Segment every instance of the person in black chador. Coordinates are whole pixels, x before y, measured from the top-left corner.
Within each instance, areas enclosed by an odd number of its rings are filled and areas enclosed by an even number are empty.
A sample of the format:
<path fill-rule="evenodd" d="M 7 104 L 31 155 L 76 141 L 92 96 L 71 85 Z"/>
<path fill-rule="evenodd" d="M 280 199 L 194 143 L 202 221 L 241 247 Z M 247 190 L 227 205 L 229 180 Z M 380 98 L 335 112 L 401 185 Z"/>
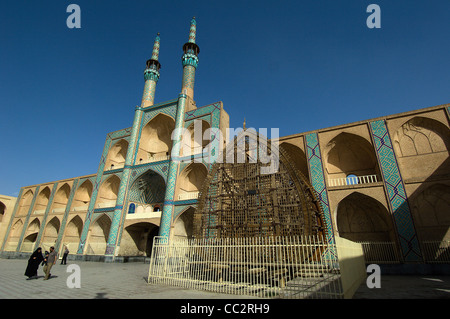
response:
<path fill-rule="evenodd" d="M 41 247 L 38 247 L 33 253 L 30 257 L 28 261 L 28 264 L 24 275 L 28 277 L 28 279 L 32 279 L 33 277 L 37 278 L 37 271 L 41 262 L 43 261 L 42 251 Z"/>

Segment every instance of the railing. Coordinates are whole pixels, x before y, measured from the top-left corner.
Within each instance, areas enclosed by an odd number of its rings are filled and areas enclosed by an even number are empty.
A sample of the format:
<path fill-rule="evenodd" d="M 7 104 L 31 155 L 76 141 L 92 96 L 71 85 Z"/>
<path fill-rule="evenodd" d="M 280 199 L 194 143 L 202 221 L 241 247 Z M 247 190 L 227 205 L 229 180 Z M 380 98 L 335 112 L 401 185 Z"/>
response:
<path fill-rule="evenodd" d="M 422 251 L 424 258 L 425 262 L 430 263 L 450 263 L 450 243 L 449 239 L 444 241 L 426 241 L 422 242 Z"/>
<path fill-rule="evenodd" d="M 211 291 L 221 293 L 244 295 L 267 298 L 339 298 L 350 297 L 341 281 L 341 270 L 335 253 L 337 248 L 315 237 L 272 237 L 191 239 L 173 238 L 169 244 L 166 237 L 155 237 L 150 263 L 148 283 L 177 286 L 185 288 Z M 359 286 L 366 274 L 362 257 L 362 250 L 360 247 L 360 258 L 354 258 L 354 250 L 347 250 L 349 254 L 347 261 L 351 263 L 356 260 L 360 260 L 358 279 L 354 274 L 352 286 Z M 346 267 L 353 272 L 356 267 Z"/>
<path fill-rule="evenodd" d="M 154 156 L 149 158 L 145 160 L 141 160 L 136 163 L 137 165 L 142 164 L 144 164 L 154 162 L 169 160 L 170 159 L 170 155 L 163 155 L 161 156 Z"/>
<path fill-rule="evenodd" d="M 125 163 L 120 163 L 122 164 L 115 164 L 109 165 L 111 166 L 105 169 L 106 171 L 109 170 L 121 169 L 122 168 L 125 166 Z"/>
<path fill-rule="evenodd" d="M 198 190 L 197 192 L 189 192 L 181 193 L 178 197 L 179 200 L 184 200 L 197 199 L 199 195 L 199 194 Z"/>
<path fill-rule="evenodd" d="M 374 183 L 378 182 L 377 175 L 367 175 L 365 176 L 351 176 L 345 178 L 341 178 L 329 179 L 328 182 L 328 186 L 331 187 L 340 186 L 344 186 L 360 184 L 367 184 Z"/>
<path fill-rule="evenodd" d="M 114 207 L 116 203 L 116 200 L 112 200 L 108 201 L 104 201 L 96 204 L 96 208 L 101 208 Z"/>
<path fill-rule="evenodd" d="M 364 254 L 365 262 L 369 264 L 372 263 L 387 264 L 391 264 L 400 263 L 400 257 L 398 251 L 394 242 L 359 242 L 362 246 Z"/>

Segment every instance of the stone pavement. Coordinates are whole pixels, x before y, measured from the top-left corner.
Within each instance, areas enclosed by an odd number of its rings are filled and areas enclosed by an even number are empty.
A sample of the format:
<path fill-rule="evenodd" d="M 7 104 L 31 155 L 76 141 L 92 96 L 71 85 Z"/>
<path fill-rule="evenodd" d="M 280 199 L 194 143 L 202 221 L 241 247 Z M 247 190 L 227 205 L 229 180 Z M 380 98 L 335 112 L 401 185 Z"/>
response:
<path fill-rule="evenodd" d="M 148 273 L 149 264 L 137 262 L 123 263 L 112 263 L 77 261 L 68 261 L 68 265 L 60 265 L 58 261 L 52 268 L 52 277 L 44 282 L 42 267 L 37 271 L 40 278 L 29 280 L 23 275 L 28 261 L 24 259 L 0 259 L 0 299 L 242 299 L 251 299 L 243 296 L 213 293 L 180 288 L 147 284 L 146 280 Z M 370 289 L 363 283 L 356 293 L 353 299 L 450 299 L 450 276 L 407 276 L 381 275 L 381 288 Z M 81 288 L 68 288 L 66 283 L 68 278 L 72 273 L 67 271 L 67 267 L 71 264 L 79 265 L 81 272 Z"/>

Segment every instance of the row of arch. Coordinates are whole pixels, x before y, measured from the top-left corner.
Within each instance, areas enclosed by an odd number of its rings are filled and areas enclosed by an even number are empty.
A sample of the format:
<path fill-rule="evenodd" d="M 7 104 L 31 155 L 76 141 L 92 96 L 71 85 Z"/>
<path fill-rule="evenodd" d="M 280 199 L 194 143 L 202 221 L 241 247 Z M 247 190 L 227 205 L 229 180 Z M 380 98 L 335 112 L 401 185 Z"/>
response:
<path fill-rule="evenodd" d="M 351 133 L 345 132 L 341 132 L 330 140 L 323 149 L 325 172 L 329 178 L 339 178 L 346 177 L 350 175 L 361 176 L 374 175 L 380 177 L 380 169 L 378 165 L 377 157 L 373 145 L 364 137 Z M 411 165 L 408 164 L 408 158 L 415 156 L 440 153 L 444 153 L 444 157 L 446 158 L 450 149 L 450 130 L 447 126 L 436 120 L 430 118 L 420 117 L 414 117 L 400 126 L 393 136 L 393 146 L 396 153 L 397 157 L 403 160 L 400 164 L 404 163 L 404 169 L 417 173 L 417 167 L 414 167 L 414 159 L 411 159 Z M 308 165 L 305 153 L 301 148 L 288 142 L 282 142 L 280 145 L 289 153 L 294 163 L 307 179 L 309 175 Z M 433 173 L 442 163 L 438 160 L 434 163 L 429 163 L 434 167 L 429 167 L 429 174 Z"/>
<path fill-rule="evenodd" d="M 391 216 L 387 208 L 377 200 L 367 195 L 357 192 L 353 192 L 340 201 L 335 210 L 333 218 L 337 235 L 354 241 L 385 242 L 396 242 L 396 230 Z M 411 204 L 413 216 L 420 240 L 439 240 L 450 237 L 449 231 L 450 223 L 450 186 L 442 184 L 435 184 L 422 191 Z M 126 245 L 123 250 L 132 255 L 149 255 L 153 237 L 157 235 L 159 227 L 155 224 L 142 221 L 126 226 L 123 240 Z M 102 214 L 95 219 L 90 228 L 87 240 L 86 254 L 100 255 L 104 254 L 111 224 L 111 218 L 106 214 Z M 78 247 L 83 226 L 83 221 L 79 214 L 71 217 L 65 228 L 62 243 L 69 246 L 73 251 Z M 181 214 L 177 218 L 174 224 L 174 236 L 188 237 L 192 236 L 194 207 L 189 207 Z M 48 221 L 43 230 L 41 245 L 47 248 L 55 244 L 61 227 L 61 220 L 55 216 Z M 41 222 L 39 218 L 34 218 L 28 225 L 24 235 L 20 250 L 26 252 L 31 251 L 34 246 L 41 227 Z M 21 218 L 11 226 L 10 241 L 18 244 L 23 228 L 23 222 Z"/>
<path fill-rule="evenodd" d="M 175 120 L 166 114 L 160 113 L 147 123 L 142 130 L 138 146 L 136 164 L 145 163 L 152 159 L 163 158 L 170 155 L 172 148 L 172 133 L 175 128 Z M 198 119 L 192 122 L 187 128 L 183 137 L 183 144 L 181 148 L 181 156 L 185 156 L 198 153 L 202 151 L 209 141 L 203 139 L 204 132 L 211 127 L 207 121 Z M 105 164 L 105 170 L 109 170 L 122 167 L 124 166 L 129 143 L 125 139 L 121 139 L 113 144 L 110 149 Z M 197 134 L 193 133 L 197 130 Z"/>

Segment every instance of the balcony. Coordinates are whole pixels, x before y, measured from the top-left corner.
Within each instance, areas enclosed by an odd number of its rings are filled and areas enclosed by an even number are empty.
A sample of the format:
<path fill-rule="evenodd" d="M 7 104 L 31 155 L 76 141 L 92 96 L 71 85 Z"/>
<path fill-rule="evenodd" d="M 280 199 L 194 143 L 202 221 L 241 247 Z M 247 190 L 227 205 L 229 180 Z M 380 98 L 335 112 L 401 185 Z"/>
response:
<path fill-rule="evenodd" d="M 183 193 L 178 196 L 178 200 L 189 200 L 198 199 L 199 195 L 199 194 L 198 190 L 197 192 L 187 192 Z"/>
<path fill-rule="evenodd" d="M 136 165 L 138 165 L 150 163 L 154 162 L 165 161 L 170 159 L 170 155 L 162 155 L 160 156 L 152 156 L 145 160 L 142 160 L 142 159 L 136 162 Z"/>
<path fill-rule="evenodd" d="M 370 184 L 379 182 L 377 175 L 370 175 L 360 176 L 350 175 L 345 178 L 341 178 L 329 179 L 328 182 L 328 186 L 331 187 L 347 186 L 365 184 Z"/>

